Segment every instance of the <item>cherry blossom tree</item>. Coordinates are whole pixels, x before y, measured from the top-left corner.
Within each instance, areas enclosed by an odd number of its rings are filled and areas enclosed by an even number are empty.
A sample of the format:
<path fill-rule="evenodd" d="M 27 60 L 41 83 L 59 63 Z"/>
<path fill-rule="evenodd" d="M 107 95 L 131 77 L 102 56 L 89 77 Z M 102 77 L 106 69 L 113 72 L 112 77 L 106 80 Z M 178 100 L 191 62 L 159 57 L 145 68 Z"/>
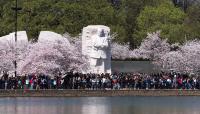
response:
<path fill-rule="evenodd" d="M 83 56 L 78 50 L 75 46 L 77 44 L 73 44 L 67 45 L 68 43 L 63 40 L 58 40 L 55 42 L 39 42 L 31 44 L 28 51 L 26 52 L 28 53 L 24 60 L 23 60 L 19 62 L 21 66 L 17 67 L 19 68 L 18 70 L 20 74 L 29 73 L 42 73 L 52 75 L 57 73 L 60 71 L 64 71 L 64 72 L 72 70 L 74 71 L 81 72 L 87 69 L 88 68 L 87 57 Z"/>
<path fill-rule="evenodd" d="M 200 41 L 196 40 L 192 40 L 194 41 L 189 41 L 184 44 L 180 49 L 184 56 L 185 61 L 187 61 L 187 67 L 188 69 L 194 71 L 192 72 L 198 73 L 200 70 L 200 55 L 199 57 L 200 53 Z"/>
<path fill-rule="evenodd" d="M 0 72 L 5 71 L 9 71 L 14 72 L 14 61 L 17 60 L 17 73 L 20 75 L 32 73 L 42 73 L 46 74 L 53 75 L 61 71 L 65 71 L 64 72 L 72 70 L 78 72 L 83 72 L 87 70 L 89 65 L 88 62 L 87 57 L 82 55 L 81 48 L 81 34 L 77 37 L 72 37 L 68 34 L 65 34 L 63 39 L 59 39 L 53 42 L 49 41 L 37 42 L 22 42 L 15 44 L 15 42 L 7 41 L 9 42 L 0 42 Z M 152 60 L 154 64 L 160 67 L 164 70 L 168 70 L 172 69 L 176 71 L 183 72 L 187 72 L 200 73 L 200 42 L 199 40 L 187 41 L 184 45 L 174 44 L 170 45 L 166 39 L 160 39 L 160 32 L 156 32 L 154 33 L 148 34 L 146 38 L 137 49 L 131 50 L 130 49 L 128 44 L 121 44 L 114 42 L 111 45 L 111 51 L 113 59 L 120 59 L 122 60 L 135 58 L 136 59 L 140 58 Z"/>
<path fill-rule="evenodd" d="M 170 52 L 165 53 L 167 54 L 162 55 L 160 59 L 154 61 L 154 64 L 160 66 L 162 69 L 163 70 L 167 71 L 172 70 L 180 72 L 185 72 L 186 70 L 187 63 L 185 62 L 187 62 L 184 57 L 182 53 L 179 51 L 172 51 Z"/>
<path fill-rule="evenodd" d="M 138 49 L 138 52 L 142 58 L 146 58 L 152 60 L 156 60 L 160 58 L 160 56 L 161 56 L 166 53 L 170 51 L 170 45 L 171 44 L 167 43 L 167 39 L 162 40 L 160 37 L 160 32 L 158 31 L 159 32 L 151 33 L 152 34 L 148 33 L 147 36 L 147 38 L 143 40 L 143 41 Z"/>
<path fill-rule="evenodd" d="M 55 41 L 50 41 L 26 42 L 17 42 L 17 44 L 16 45 L 14 41 L 10 40 L 2 42 L 0 42 L 0 71 L 8 71 L 13 73 L 15 69 L 14 68 L 14 62 L 16 59 L 17 63 L 17 74 L 19 75 L 33 73 L 42 73 L 52 75 L 58 72 L 62 71 L 66 72 L 71 70 L 79 72 L 81 72 L 85 71 L 88 67 L 87 57 L 82 55 L 81 52 L 81 43 L 79 39 L 73 39 L 68 35 L 69 36 L 65 36 L 65 38 L 61 38 Z M 72 39 L 71 42 L 69 43 L 68 39 Z"/>
<path fill-rule="evenodd" d="M 179 46 L 179 48 L 174 51 L 171 51 L 164 54 L 160 57 L 160 59 L 154 61 L 155 64 L 166 70 L 172 69 L 179 72 L 193 73 L 198 74 L 200 73 L 200 55 L 199 57 L 200 51 L 200 41 L 196 40 L 192 40 L 194 41 L 188 41 L 183 45 Z"/>
<path fill-rule="evenodd" d="M 154 64 L 160 67 L 161 69 L 166 70 L 172 70 L 180 72 L 193 73 L 200 73 L 200 42 L 199 40 L 187 41 L 185 44 L 181 45 L 177 43 L 171 45 L 167 43 L 167 39 L 164 39 L 164 40 L 160 38 L 160 32 L 156 32 L 154 33 L 148 34 L 146 40 L 145 38 L 138 49 L 130 50 L 128 45 L 122 45 L 117 43 L 113 43 L 112 46 L 112 57 L 115 59 L 121 59 L 121 60 L 133 58 L 136 59 L 140 58 L 152 60 L 153 64 Z"/>
<path fill-rule="evenodd" d="M 117 43 L 113 43 L 111 48 L 112 56 L 115 59 L 123 59 L 121 60 L 128 59 L 132 59 L 132 58 L 136 59 L 140 58 L 145 59 L 156 60 L 160 58 L 160 56 L 170 51 L 170 45 L 171 44 L 167 43 L 167 39 L 162 40 L 160 37 L 160 33 L 159 31 L 154 33 L 148 34 L 146 39 L 144 39 L 139 48 L 132 50 L 130 50 L 129 45 L 126 44 L 122 45 Z"/>
<path fill-rule="evenodd" d="M 118 44 L 120 43 L 112 43 L 111 48 L 112 59 L 119 59 L 123 60 L 128 58 L 129 57 L 129 53 L 130 49 L 129 51 L 129 45 L 126 44 L 122 45 Z"/>
<path fill-rule="evenodd" d="M 7 71 L 14 72 L 15 68 L 14 70 L 14 62 L 16 59 L 17 63 L 22 60 L 23 60 L 26 55 L 26 50 L 27 52 L 28 46 L 29 44 L 26 42 L 19 42 L 16 46 L 15 43 L 16 42 L 10 41 L 9 40 L 5 42 L 0 42 L 0 72 L 5 71 Z"/>

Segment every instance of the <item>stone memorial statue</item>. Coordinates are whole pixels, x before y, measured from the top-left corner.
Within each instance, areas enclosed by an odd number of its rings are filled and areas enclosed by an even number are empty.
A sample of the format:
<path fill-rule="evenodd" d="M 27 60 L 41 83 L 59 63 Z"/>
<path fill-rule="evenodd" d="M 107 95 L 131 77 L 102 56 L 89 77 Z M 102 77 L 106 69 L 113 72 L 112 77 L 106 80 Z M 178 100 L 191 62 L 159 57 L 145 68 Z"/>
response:
<path fill-rule="evenodd" d="M 111 54 L 110 37 L 110 28 L 106 26 L 100 25 L 90 25 L 88 26 L 83 28 L 82 33 L 82 51 L 83 55 L 84 55 L 88 56 L 89 60 L 90 67 L 87 73 L 95 73 L 99 74 L 104 73 L 111 73 Z"/>

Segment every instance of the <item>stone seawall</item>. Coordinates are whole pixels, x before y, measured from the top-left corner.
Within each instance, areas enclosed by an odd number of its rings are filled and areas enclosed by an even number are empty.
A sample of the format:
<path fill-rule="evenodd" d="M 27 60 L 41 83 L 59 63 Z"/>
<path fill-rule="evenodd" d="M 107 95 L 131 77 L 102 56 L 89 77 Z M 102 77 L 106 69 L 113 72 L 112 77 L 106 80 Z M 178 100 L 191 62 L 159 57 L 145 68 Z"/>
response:
<path fill-rule="evenodd" d="M 120 96 L 200 96 L 200 90 L 0 90 L 0 97 L 103 97 Z"/>

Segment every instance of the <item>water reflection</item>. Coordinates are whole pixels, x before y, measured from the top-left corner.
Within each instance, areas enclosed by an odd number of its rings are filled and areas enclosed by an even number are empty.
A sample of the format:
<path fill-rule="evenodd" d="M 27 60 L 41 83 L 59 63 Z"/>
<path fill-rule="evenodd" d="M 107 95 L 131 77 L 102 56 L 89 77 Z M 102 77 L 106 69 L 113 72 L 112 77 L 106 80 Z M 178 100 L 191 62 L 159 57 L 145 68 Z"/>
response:
<path fill-rule="evenodd" d="M 82 104 L 82 109 L 80 110 L 82 110 L 82 114 L 111 114 L 110 107 L 110 103 L 108 99 L 107 98 L 103 98 L 99 99 L 94 97 L 95 98 L 86 98 L 81 102 L 85 104 Z"/>
<path fill-rule="evenodd" d="M 199 114 L 200 112 L 200 107 L 199 109 L 200 101 L 200 97 L 90 97 L 68 98 L 36 98 L 38 97 L 30 98 L 11 98 L 7 97 L 9 98 L 0 98 L 0 114 Z"/>

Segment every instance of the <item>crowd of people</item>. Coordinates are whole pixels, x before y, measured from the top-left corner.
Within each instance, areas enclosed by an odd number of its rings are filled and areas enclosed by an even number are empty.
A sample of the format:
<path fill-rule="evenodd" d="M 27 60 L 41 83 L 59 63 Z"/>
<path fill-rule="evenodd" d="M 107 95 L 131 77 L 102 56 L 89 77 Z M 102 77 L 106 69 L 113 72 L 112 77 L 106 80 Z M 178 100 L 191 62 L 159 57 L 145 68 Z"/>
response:
<path fill-rule="evenodd" d="M 8 73 L 4 72 L 0 80 L 0 89 L 31 89 L 29 90 L 37 89 L 35 90 L 42 89 L 79 89 L 100 90 L 122 89 L 200 89 L 200 78 L 194 75 L 190 75 L 177 73 L 173 72 L 169 73 L 163 73 L 165 72 L 153 74 L 135 73 L 124 73 L 102 74 L 93 74 L 91 73 L 87 74 L 68 72 L 64 74 L 60 73 L 58 73 L 58 75 L 52 77 L 44 74 L 30 74 L 22 76 L 9 76 Z"/>

